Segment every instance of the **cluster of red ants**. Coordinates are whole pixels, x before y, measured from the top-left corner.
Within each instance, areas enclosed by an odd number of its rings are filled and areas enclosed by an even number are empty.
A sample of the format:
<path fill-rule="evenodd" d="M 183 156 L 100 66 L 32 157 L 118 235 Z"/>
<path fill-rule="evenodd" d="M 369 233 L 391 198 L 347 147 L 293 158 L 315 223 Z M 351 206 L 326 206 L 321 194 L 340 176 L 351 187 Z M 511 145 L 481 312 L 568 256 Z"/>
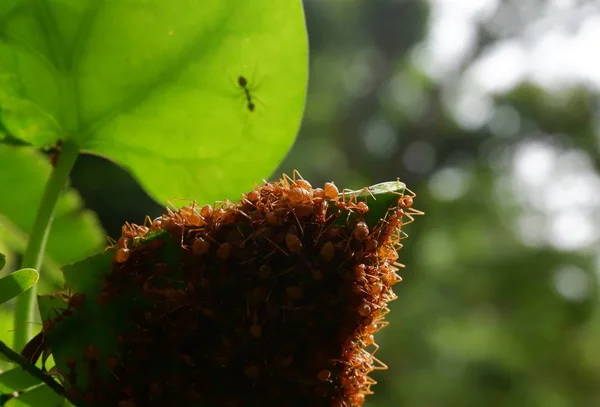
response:
<path fill-rule="evenodd" d="M 378 224 L 368 225 L 368 195 L 347 194 L 332 183 L 314 189 L 305 179 L 285 176 L 282 180 L 256 187 L 235 204 L 227 201 L 202 207 L 192 204 L 140 225 L 125 224 L 121 238 L 108 248 L 114 250 L 112 268 L 95 299 L 97 306 L 119 319 L 114 351 L 103 355 L 93 343 L 86 348 L 83 369 L 71 358 L 67 359 L 68 372 L 63 372 L 69 397 L 75 402 L 82 397 L 89 406 L 115 405 L 119 407 L 165 406 L 323 406 L 350 407 L 361 406 L 375 382 L 367 375 L 373 370 L 387 368 L 374 355 L 378 348 L 372 335 L 385 326 L 386 304 L 396 298 L 391 287 L 399 281 L 397 254 L 403 234 L 400 228 L 421 213 L 412 208 L 413 195 L 398 195 L 397 205 L 386 210 Z M 87 387 L 76 378 L 84 374 Z"/>

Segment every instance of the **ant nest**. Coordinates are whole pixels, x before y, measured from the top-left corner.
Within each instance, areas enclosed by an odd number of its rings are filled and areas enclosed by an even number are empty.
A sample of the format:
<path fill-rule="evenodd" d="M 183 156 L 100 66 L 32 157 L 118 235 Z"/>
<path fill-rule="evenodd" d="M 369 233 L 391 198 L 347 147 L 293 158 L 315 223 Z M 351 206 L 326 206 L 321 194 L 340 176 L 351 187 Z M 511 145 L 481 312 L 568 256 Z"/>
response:
<path fill-rule="evenodd" d="M 87 365 L 70 367 L 66 386 L 72 399 L 85 396 L 89 405 L 116 405 L 122 407 L 193 405 L 236 406 L 324 406 L 347 407 L 361 406 L 375 383 L 369 376 L 372 371 L 387 367 L 374 356 L 377 349 L 373 334 L 386 326 L 387 303 L 396 299 L 391 287 L 402 279 L 398 275 L 397 251 L 404 236 L 400 228 L 420 212 L 411 209 L 414 195 L 400 195 L 395 207 L 387 209 L 377 224 L 367 223 L 368 203 L 340 192 L 333 182 L 316 188 L 300 177 L 284 177 L 279 182 L 265 182 L 246 194 L 235 204 L 227 201 L 201 206 L 193 204 L 146 222 L 144 226 L 125 224 L 121 237 L 108 248 L 114 250 L 112 269 L 96 299 L 97 307 L 119 306 L 116 318 L 125 318 L 118 325 L 125 330 L 116 333 L 114 353 L 102 356 L 95 348 L 86 353 Z M 78 373 L 88 376 L 90 384 L 85 390 L 74 380 Z"/>

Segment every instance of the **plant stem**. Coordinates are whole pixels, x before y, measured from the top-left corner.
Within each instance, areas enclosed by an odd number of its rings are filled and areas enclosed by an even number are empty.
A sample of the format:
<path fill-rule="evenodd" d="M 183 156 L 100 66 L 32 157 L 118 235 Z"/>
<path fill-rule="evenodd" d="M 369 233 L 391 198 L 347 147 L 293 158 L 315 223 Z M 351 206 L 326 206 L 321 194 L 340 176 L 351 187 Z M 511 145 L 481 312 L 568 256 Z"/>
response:
<path fill-rule="evenodd" d="M 73 139 L 78 133 L 79 128 L 78 117 L 78 102 L 75 82 L 69 72 L 65 57 L 65 45 L 58 30 L 56 20 L 54 19 L 47 1 L 43 0 L 34 0 L 33 4 L 35 8 L 39 25 L 45 36 L 51 57 L 59 73 L 58 82 L 60 86 L 63 111 L 62 123 L 65 131 L 64 140 L 58 161 L 51 174 L 42 196 L 40 204 L 23 258 L 21 268 L 33 268 L 39 271 L 41 266 L 53 218 L 53 213 L 59 196 L 68 179 L 71 170 L 79 153 L 79 148 Z M 32 327 L 30 322 L 34 320 L 35 310 L 37 285 L 17 297 L 14 318 L 14 349 L 23 349 L 31 335 Z"/>
<path fill-rule="evenodd" d="M 39 271 L 42 261 L 53 218 L 53 213 L 59 196 L 68 179 L 71 170 L 79 153 L 79 148 L 73 140 L 66 140 L 62 146 L 62 150 L 56 166 L 53 170 L 43 193 L 40 204 L 30 235 L 30 239 L 22 260 L 21 268 L 33 268 Z M 22 349 L 31 336 L 32 324 L 35 314 L 36 285 L 29 290 L 17 297 L 14 318 L 14 349 Z"/>

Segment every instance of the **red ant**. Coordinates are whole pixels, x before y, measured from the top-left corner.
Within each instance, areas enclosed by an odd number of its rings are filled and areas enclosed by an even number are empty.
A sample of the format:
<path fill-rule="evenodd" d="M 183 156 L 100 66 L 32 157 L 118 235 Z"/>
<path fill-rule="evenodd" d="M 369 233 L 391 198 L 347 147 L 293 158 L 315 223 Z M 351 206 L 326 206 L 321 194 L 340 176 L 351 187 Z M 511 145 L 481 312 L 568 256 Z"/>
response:
<path fill-rule="evenodd" d="M 50 162 L 52 166 L 52 167 L 56 167 L 62 149 L 62 145 L 63 143 L 62 139 L 59 139 L 53 147 L 52 147 L 48 150 L 50 154 Z"/>
<path fill-rule="evenodd" d="M 403 190 L 409 194 L 404 194 L 396 193 L 401 196 L 398 200 L 398 208 L 396 214 L 401 217 L 401 221 L 405 217 L 410 221 L 406 222 L 401 222 L 402 225 L 406 225 L 412 223 L 414 220 L 413 216 L 419 215 L 423 215 L 424 212 L 417 210 L 412 207 L 414 198 L 417 197 L 415 193 L 407 188 Z"/>
<path fill-rule="evenodd" d="M 86 298 L 85 294 L 81 293 L 73 293 L 70 288 L 60 293 L 63 298 L 67 301 L 68 306 L 68 310 L 72 310 L 74 308 L 80 308 L 84 303 Z"/>
<path fill-rule="evenodd" d="M 313 199 L 313 191 L 312 186 L 308 181 L 304 180 L 298 171 L 294 169 L 291 179 L 287 174 L 283 174 L 282 178 L 278 183 L 283 189 L 285 194 L 287 194 L 289 200 L 292 205 L 295 206 L 305 203 L 311 202 Z"/>
<path fill-rule="evenodd" d="M 347 222 L 351 214 L 355 211 L 360 215 L 365 216 L 369 211 L 367 203 L 363 201 L 358 201 L 358 196 L 357 191 L 350 190 L 348 189 L 344 189 L 341 194 L 343 199 L 336 198 L 335 204 L 340 210 L 348 211 Z M 367 193 L 374 199 L 376 198 L 366 186 L 362 191 Z M 346 200 L 347 193 L 350 199 Z"/>
<path fill-rule="evenodd" d="M 373 346 L 374 348 L 372 352 L 367 352 L 372 356 L 376 354 L 380 347 L 376 344 L 375 340 L 374 335 L 370 334 L 370 335 L 363 336 L 363 338 L 358 340 L 358 344 L 363 348 L 370 347 L 368 346 Z"/>
<path fill-rule="evenodd" d="M 392 214 L 387 220 L 383 220 L 383 225 L 379 229 L 378 242 L 381 244 L 388 242 L 388 241 L 399 227 L 403 225 L 402 220 L 403 212 L 400 210 L 395 210 Z"/>
<path fill-rule="evenodd" d="M 67 358 L 66 363 L 67 366 L 69 371 L 68 373 L 68 377 L 69 383 L 71 387 L 75 387 L 77 384 L 77 376 L 75 368 L 76 366 L 76 361 L 74 357 L 71 356 Z"/>
<path fill-rule="evenodd" d="M 299 253 L 302 249 L 303 246 L 297 234 L 297 229 L 293 225 L 285 236 L 285 242 L 286 246 L 290 252 L 295 253 Z"/>
<path fill-rule="evenodd" d="M 326 369 L 322 369 L 324 370 L 320 370 L 317 375 L 317 379 L 324 382 L 329 380 L 331 376 L 331 371 Z"/>
<path fill-rule="evenodd" d="M 129 241 L 131 241 L 135 244 L 147 234 L 152 228 L 144 225 L 131 224 L 127 221 L 122 227 L 122 235 L 117 241 L 107 236 L 110 245 L 104 250 L 117 249 L 114 256 L 114 261 L 117 263 L 123 263 L 127 261 L 130 253 L 128 245 Z M 146 217 L 145 224 L 150 220 Z M 151 223 L 154 224 L 156 220 Z"/>
<path fill-rule="evenodd" d="M 287 189 L 294 187 L 298 187 L 308 191 L 312 191 L 312 185 L 302 177 L 298 170 L 294 169 L 292 173 L 291 179 L 287 174 L 283 174 L 279 184 L 283 185 Z"/>
<path fill-rule="evenodd" d="M 338 199 L 339 191 L 338 189 L 333 182 L 326 182 L 324 185 L 324 193 L 326 198 L 332 200 L 336 200 Z"/>
<path fill-rule="evenodd" d="M 117 263 L 125 263 L 129 258 L 130 252 L 127 246 L 128 240 L 127 238 L 122 237 L 117 241 L 109 237 L 107 237 L 110 244 L 105 250 L 105 252 L 112 249 L 117 249 L 114 255 L 113 260 Z"/>
<path fill-rule="evenodd" d="M 198 227 L 204 226 L 206 224 L 206 220 L 196 208 L 196 202 L 194 201 L 191 205 L 182 207 L 177 214 L 184 220 L 187 225 Z"/>
<path fill-rule="evenodd" d="M 365 332 L 367 335 L 371 335 L 375 333 L 388 326 L 389 322 L 388 321 L 378 320 L 374 320 L 371 324 L 367 324 L 365 327 Z"/>
<path fill-rule="evenodd" d="M 355 239 L 361 242 L 367 239 L 369 235 L 369 229 L 366 223 L 362 221 L 359 221 L 353 230 L 353 235 Z"/>
<path fill-rule="evenodd" d="M 330 241 L 328 241 L 322 245 L 320 250 L 319 253 L 319 258 L 323 260 L 325 262 L 330 262 L 333 258 L 335 255 L 335 249 L 333 243 Z"/>
<path fill-rule="evenodd" d="M 357 281 L 363 282 L 366 284 L 371 284 L 371 282 L 376 282 L 379 278 L 376 272 L 374 275 L 372 272 L 374 267 L 370 266 L 366 266 L 365 264 L 360 263 L 353 267 L 354 276 Z"/>

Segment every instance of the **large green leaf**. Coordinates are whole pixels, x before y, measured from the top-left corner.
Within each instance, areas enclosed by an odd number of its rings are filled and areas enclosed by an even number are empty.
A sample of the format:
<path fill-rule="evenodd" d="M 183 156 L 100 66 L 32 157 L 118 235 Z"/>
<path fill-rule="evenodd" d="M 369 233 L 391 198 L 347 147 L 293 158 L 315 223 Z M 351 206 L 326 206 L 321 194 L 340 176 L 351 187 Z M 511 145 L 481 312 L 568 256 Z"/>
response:
<path fill-rule="evenodd" d="M 32 227 L 36 211 L 40 201 L 44 186 L 50 173 L 50 164 L 45 158 L 28 147 L 0 145 L 0 191 L 5 191 L 0 200 L 0 241 L 16 252 L 23 252 L 29 232 Z M 63 279 L 58 270 L 58 266 L 74 262 L 100 249 L 105 242 L 104 234 L 96 217 L 89 211 L 83 209 L 81 200 L 76 192 L 67 189 L 63 193 L 56 207 L 53 226 L 49 239 L 42 275 L 42 280 L 47 277 L 56 282 Z"/>
<path fill-rule="evenodd" d="M 1 304 L 17 296 L 23 292 L 29 289 L 38 281 L 39 275 L 36 270 L 30 268 L 26 268 L 14 272 L 0 278 L 0 304 Z"/>
<path fill-rule="evenodd" d="M 0 9 L 0 118 L 12 136 L 37 146 L 51 145 L 59 138 L 73 137 L 83 150 L 109 158 L 129 170 L 153 196 L 161 201 L 180 198 L 208 201 L 224 197 L 236 198 L 240 191 L 249 188 L 255 180 L 268 176 L 293 143 L 303 111 L 307 80 L 307 41 L 301 1 L 239 0 L 170 1 L 132 0 L 107 1 L 93 0 L 3 0 Z"/>

